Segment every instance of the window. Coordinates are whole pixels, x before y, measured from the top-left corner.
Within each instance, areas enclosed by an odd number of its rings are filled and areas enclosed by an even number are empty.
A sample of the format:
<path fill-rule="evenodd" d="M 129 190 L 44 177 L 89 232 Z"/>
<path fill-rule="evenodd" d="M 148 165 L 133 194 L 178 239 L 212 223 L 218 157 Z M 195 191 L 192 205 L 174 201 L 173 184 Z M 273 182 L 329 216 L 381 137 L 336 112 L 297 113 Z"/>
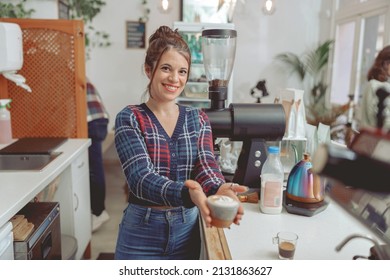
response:
<path fill-rule="evenodd" d="M 349 95 L 353 96 L 355 102 L 358 102 L 361 94 L 367 82 L 366 77 L 367 73 L 373 62 L 378 52 L 385 46 L 389 39 L 390 28 L 389 25 L 390 2 L 381 0 L 339 0 L 335 20 L 335 44 L 334 48 L 331 80 L 330 85 L 330 102 L 336 104 L 345 104 L 349 99 Z"/>

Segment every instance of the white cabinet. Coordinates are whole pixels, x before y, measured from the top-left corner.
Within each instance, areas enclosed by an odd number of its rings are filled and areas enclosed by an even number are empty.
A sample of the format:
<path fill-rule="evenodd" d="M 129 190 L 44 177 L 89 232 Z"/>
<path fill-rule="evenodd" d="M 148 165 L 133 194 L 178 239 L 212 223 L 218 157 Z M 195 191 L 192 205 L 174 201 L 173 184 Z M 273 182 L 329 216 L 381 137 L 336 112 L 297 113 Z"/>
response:
<path fill-rule="evenodd" d="M 91 239 L 91 234 L 92 230 L 91 219 L 90 192 L 89 172 L 88 155 L 87 151 L 81 155 L 72 163 L 71 168 L 72 175 L 73 197 L 74 225 L 74 236 L 78 241 L 78 250 L 76 254 L 76 259 L 81 259 L 81 258 Z"/>
<path fill-rule="evenodd" d="M 14 259 L 13 238 L 12 226 L 11 222 L 7 222 L 4 226 L 0 226 L 0 260 L 12 260 Z"/>
<path fill-rule="evenodd" d="M 78 248 L 76 255 L 76 259 L 81 259 L 91 239 L 91 213 L 90 200 L 89 177 L 88 150 L 86 150 L 76 158 L 66 170 L 61 174 L 59 186 L 53 200 L 60 202 L 60 211 L 61 233 L 76 237 Z"/>
<path fill-rule="evenodd" d="M 0 192 L 8 195 L 0 197 L 0 228 L 6 224 L 17 212 L 44 190 L 54 181 L 58 178 L 57 187 L 54 196 L 49 200 L 59 202 L 60 206 L 60 213 L 61 233 L 75 237 L 78 242 L 78 249 L 76 255 L 76 259 L 81 259 L 91 239 L 91 218 L 89 176 L 88 148 L 91 143 L 90 139 L 69 139 L 54 151 L 62 153 L 49 164 L 40 172 L 33 171 L 17 172 L 0 172 L 1 181 L 0 188 Z M 5 145 L 0 145 L 1 149 Z"/>

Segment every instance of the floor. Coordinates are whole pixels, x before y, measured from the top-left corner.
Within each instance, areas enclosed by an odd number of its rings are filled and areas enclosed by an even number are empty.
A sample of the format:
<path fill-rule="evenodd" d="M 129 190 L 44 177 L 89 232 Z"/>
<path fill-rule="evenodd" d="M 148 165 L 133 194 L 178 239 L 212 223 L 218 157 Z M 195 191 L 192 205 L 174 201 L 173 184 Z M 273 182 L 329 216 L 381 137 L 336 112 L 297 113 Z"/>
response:
<path fill-rule="evenodd" d="M 92 234 L 91 247 L 91 259 L 95 260 L 98 259 L 105 259 L 108 253 L 114 253 L 116 243 L 119 223 L 122 216 L 123 209 L 126 207 L 126 195 L 124 185 L 125 187 L 125 179 L 114 146 L 110 145 L 106 150 L 104 154 L 104 164 L 106 180 L 106 209 L 111 219 L 100 227 L 97 231 Z"/>

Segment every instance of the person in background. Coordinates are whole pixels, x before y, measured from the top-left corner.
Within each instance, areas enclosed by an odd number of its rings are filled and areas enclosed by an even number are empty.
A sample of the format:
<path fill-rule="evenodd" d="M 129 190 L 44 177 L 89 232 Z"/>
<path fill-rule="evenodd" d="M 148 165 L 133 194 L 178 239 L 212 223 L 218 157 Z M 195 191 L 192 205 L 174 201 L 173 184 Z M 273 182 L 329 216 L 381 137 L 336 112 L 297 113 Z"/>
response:
<path fill-rule="evenodd" d="M 360 108 L 360 122 L 359 124 L 360 128 L 367 127 L 377 127 L 378 98 L 375 92 L 380 88 L 384 88 L 388 92 L 390 92 L 390 45 L 383 48 L 378 54 L 372 66 L 368 72 L 367 77 L 368 83 L 362 96 Z M 384 111 L 385 117 L 383 127 L 384 129 L 389 130 L 390 128 L 390 102 L 386 102 L 386 107 Z"/>
<path fill-rule="evenodd" d="M 89 159 L 90 181 L 90 193 L 92 217 L 92 232 L 93 232 L 100 228 L 103 224 L 109 220 L 109 216 L 105 208 L 105 199 L 106 189 L 105 176 L 103 162 L 102 144 L 107 135 L 107 128 L 109 120 L 108 114 L 105 108 L 100 95 L 94 85 L 87 79 L 87 106 L 88 136 L 91 140 L 91 145 L 89 148 Z"/>
<path fill-rule="evenodd" d="M 212 131 L 208 117 L 202 110 L 177 104 L 176 99 L 182 92 L 189 76 L 191 61 L 190 49 L 179 33 L 166 26 L 161 26 L 149 39 L 149 46 L 146 52 L 144 70 L 149 80 L 146 92 L 148 98 L 146 102 L 138 105 L 129 105 L 117 114 L 115 124 L 115 145 L 129 188 L 129 203 L 120 222 L 115 255 L 115 259 L 200 259 L 200 236 L 198 216 L 199 211 L 208 227 L 211 222 L 210 212 L 207 205 L 207 196 L 215 194 L 227 195 L 238 201 L 236 193 L 246 191 L 247 187 L 226 183 L 214 156 Z M 238 224 L 243 214 L 243 208 L 240 204 L 234 223 Z"/>

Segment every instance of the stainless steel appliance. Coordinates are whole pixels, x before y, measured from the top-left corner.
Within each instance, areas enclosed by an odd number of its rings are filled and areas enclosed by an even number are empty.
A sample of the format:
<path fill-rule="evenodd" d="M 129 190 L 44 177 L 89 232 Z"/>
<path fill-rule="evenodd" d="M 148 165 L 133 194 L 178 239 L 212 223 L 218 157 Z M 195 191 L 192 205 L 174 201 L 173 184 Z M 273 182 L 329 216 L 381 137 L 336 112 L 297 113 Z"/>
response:
<path fill-rule="evenodd" d="M 34 223 L 34 231 L 23 241 L 14 241 L 15 260 L 47 260 L 54 259 L 61 260 L 61 241 L 60 218 L 60 208 L 58 202 L 40 202 L 34 203 L 30 202 L 22 209 L 17 213 L 20 215 L 24 215 L 28 222 Z"/>

